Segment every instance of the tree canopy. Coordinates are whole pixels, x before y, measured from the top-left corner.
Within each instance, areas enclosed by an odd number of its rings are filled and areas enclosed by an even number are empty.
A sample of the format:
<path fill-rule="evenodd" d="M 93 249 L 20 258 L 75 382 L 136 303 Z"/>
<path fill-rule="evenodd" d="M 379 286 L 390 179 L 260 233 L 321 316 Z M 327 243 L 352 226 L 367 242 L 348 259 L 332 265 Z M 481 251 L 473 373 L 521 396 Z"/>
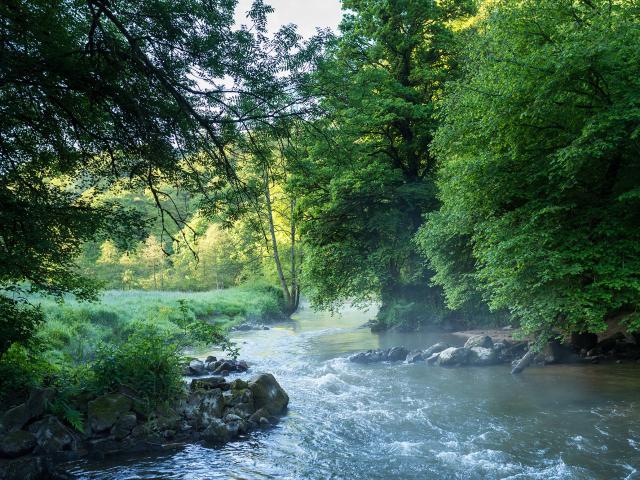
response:
<path fill-rule="evenodd" d="M 472 13 L 472 2 L 427 2 L 412 0 L 344 1 L 347 12 L 341 25 L 341 35 L 333 40 L 319 66 L 311 88 L 319 100 L 322 115 L 308 137 L 307 158 L 298 165 L 297 188 L 303 193 L 301 206 L 306 217 L 301 227 L 306 249 L 304 274 L 317 305 L 327 306 L 348 298 L 363 300 L 381 298 L 385 306 L 406 295 L 404 308 L 418 300 L 422 302 L 435 297 L 434 307 L 439 303 L 439 292 L 432 292 L 428 285 L 429 276 L 411 240 L 425 213 L 437 208 L 433 178 L 435 162 L 428 148 L 438 125 L 434 104 L 447 80 L 455 73 L 454 37 L 451 22 Z"/>
<path fill-rule="evenodd" d="M 528 331 L 548 335 L 555 331 L 602 331 L 605 319 L 615 314 L 637 312 L 640 299 L 640 187 L 640 58 L 637 47 L 640 41 L 640 7 L 637 2 L 617 1 L 501 1 L 492 3 L 486 18 L 476 25 L 477 33 L 466 52 L 465 77 L 450 84 L 443 107 L 443 124 L 436 134 L 433 150 L 441 164 L 438 185 L 442 208 L 430 214 L 417 239 L 437 273 L 433 280 L 444 287 L 450 307 L 456 308 L 479 291 L 492 308 L 508 308 Z M 627 317 L 629 328 L 638 329 L 638 316 Z"/>

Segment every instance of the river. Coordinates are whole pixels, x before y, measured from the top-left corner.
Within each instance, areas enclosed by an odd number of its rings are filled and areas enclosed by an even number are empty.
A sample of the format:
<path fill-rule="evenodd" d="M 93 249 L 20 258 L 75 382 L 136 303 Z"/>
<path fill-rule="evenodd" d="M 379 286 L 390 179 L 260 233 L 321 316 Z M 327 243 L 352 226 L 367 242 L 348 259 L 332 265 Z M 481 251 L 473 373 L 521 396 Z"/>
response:
<path fill-rule="evenodd" d="M 376 336 L 360 326 L 372 315 L 348 309 L 335 316 L 303 309 L 292 322 L 275 326 L 269 330 L 238 333 L 235 337 L 242 347 L 241 357 L 253 363 L 252 372 L 272 372 L 291 397 L 289 413 L 278 426 L 214 450 L 194 445 L 162 455 L 140 456 L 74 464 L 69 471 L 75 478 L 88 480 L 163 479 L 205 480 L 222 479 L 624 479 L 640 479 L 640 367 L 636 365 L 552 366 L 528 369 L 520 376 L 511 376 L 506 366 L 448 369 L 417 364 L 390 364 L 364 365 L 349 363 L 347 356 L 355 351 L 399 345 L 424 348 L 441 339 L 442 335 L 388 333 Z"/>

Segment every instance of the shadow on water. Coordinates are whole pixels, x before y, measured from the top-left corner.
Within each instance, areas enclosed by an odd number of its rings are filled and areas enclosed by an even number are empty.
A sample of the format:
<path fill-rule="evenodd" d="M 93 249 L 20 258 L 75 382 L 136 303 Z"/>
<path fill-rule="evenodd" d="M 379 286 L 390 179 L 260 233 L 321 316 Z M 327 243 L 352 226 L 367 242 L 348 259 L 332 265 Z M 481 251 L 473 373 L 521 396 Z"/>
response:
<path fill-rule="evenodd" d="M 196 445 L 166 454 L 74 464 L 69 472 L 82 479 L 369 479 L 640 479 L 640 369 L 636 365 L 562 366 L 529 369 L 522 376 L 512 377 L 506 366 L 451 369 L 401 364 L 357 365 L 345 358 L 355 351 L 399 345 L 423 348 L 443 338 L 439 335 L 394 333 L 376 336 L 360 326 L 372 316 L 349 308 L 335 316 L 303 309 L 292 322 L 277 325 L 269 330 L 237 333 L 236 338 L 242 346 L 242 357 L 253 363 L 252 372 L 273 372 L 291 397 L 290 414 L 275 428 L 213 450 Z"/>

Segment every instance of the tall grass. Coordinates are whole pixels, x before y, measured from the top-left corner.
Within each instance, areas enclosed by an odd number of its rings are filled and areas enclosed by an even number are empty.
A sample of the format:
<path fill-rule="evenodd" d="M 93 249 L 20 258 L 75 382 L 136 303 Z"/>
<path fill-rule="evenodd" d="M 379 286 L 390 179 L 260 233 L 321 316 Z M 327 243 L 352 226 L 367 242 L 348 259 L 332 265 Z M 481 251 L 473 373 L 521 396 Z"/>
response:
<path fill-rule="evenodd" d="M 268 286 L 254 285 L 208 292 L 110 291 L 104 292 L 97 303 L 79 302 L 68 297 L 62 304 L 46 298 L 37 299 L 45 314 L 46 321 L 39 330 L 36 337 L 41 342 L 48 360 L 55 362 L 71 362 L 77 364 L 92 360 L 101 343 L 122 344 L 133 334 L 148 325 L 169 338 L 182 338 L 182 344 L 189 341 L 190 331 L 184 331 L 185 318 L 194 326 L 199 321 L 216 326 L 223 331 L 235 324 L 245 321 L 257 321 L 266 322 L 280 318 L 282 314 L 282 299 L 278 290 Z M 193 334 L 193 344 L 202 343 L 203 339 Z"/>

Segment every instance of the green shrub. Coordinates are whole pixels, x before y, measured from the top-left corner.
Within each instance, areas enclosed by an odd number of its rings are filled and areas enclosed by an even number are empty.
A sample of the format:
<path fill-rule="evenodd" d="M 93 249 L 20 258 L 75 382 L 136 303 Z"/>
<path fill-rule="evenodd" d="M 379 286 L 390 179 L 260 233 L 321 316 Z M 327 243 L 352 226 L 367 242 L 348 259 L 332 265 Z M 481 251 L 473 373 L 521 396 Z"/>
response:
<path fill-rule="evenodd" d="M 4 295 L 0 294 L 0 355 L 7 351 L 14 342 L 26 342 L 30 340 L 37 328 L 43 322 L 44 318 L 41 308 L 21 303 Z"/>
<path fill-rule="evenodd" d="M 140 323 L 136 332 L 131 335 L 126 342 L 121 345 L 104 345 L 99 348 L 96 359 L 92 367 L 96 388 L 104 392 L 116 391 L 122 386 L 137 392 L 140 399 L 144 400 L 146 407 L 151 410 L 166 402 L 170 402 L 176 399 L 182 394 L 184 387 L 181 376 L 181 368 L 182 358 L 180 354 L 180 348 L 178 344 L 151 325 Z"/>
<path fill-rule="evenodd" d="M 28 348 L 18 343 L 13 343 L 0 357 L 0 405 L 8 406 L 21 402 L 27 395 L 30 389 L 41 384 L 46 375 L 50 372 L 51 366 L 38 355 Z"/>

